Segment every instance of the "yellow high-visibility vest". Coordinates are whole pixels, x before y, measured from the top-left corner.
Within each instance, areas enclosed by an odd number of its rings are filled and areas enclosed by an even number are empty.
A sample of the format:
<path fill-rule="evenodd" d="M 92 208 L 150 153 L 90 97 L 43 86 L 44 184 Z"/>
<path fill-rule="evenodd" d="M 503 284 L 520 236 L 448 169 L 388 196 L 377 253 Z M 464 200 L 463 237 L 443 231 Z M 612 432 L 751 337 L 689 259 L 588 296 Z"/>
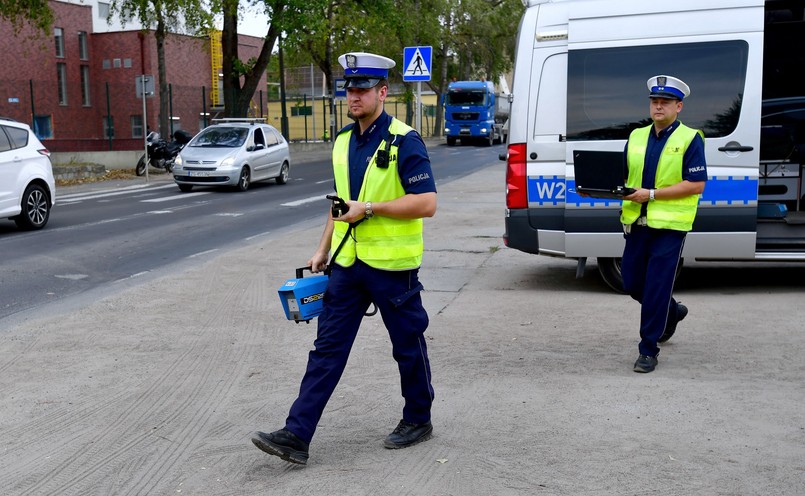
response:
<path fill-rule="evenodd" d="M 424 248 L 422 219 L 397 219 L 376 215 L 369 219 L 365 219 L 355 227 L 333 261 L 345 268 L 354 264 L 356 257 L 371 267 L 386 270 L 405 270 L 417 268 L 421 265 Z M 399 140 L 414 129 L 393 117 L 388 137 L 383 140 L 371 159 L 367 167 L 357 201 L 385 202 L 406 195 L 398 173 Z M 351 199 L 349 175 L 349 143 L 352 130 L 339 134 L 336 138 L 333 151 L 333 166 L 337 193 L 340 198 Z M 331 243 L 332 250 L 338 247 L 348 230 L 350 224 L 336 220 Z M 377 160 L 378 151 L 389 149 L 387 167 L 378 167 Z"/>
<path fill-rule="evenodd" d="M 657 199 L 647 204 L 646 216 L 648 227 L 683 231 L 690 231 L 695 218 L 700 194 L 675 199 Z M 688 127 L 680 123 L 679 127 L 670 135 L 659 158 L 655 180 L 655 189 L 673 185 L 682 181 L 682 171 L 684 154 L 697 133 L 704 137 L 703 132 Z M 627 162 L 629 173 L 626 187 L 641 188 L 647 144 L 652 125 L 644 127 L 636 129 L 630 134 L 627 150 Z M 642 204 L 624 199 L 622 209 L 621 220 L 622 224 L 633 224 L 641 214 Z"/>

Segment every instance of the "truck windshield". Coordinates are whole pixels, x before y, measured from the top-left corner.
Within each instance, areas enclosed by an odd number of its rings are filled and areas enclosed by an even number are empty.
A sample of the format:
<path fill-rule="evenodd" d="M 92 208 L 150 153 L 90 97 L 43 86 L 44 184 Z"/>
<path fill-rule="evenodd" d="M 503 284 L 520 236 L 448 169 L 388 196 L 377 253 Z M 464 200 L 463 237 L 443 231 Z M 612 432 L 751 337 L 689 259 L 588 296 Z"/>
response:
<path fill-rule="evenodd" d="M 478 106 L 486 105 L 486 92 L 482 91 L 448 91 L 446 101 L 446 105 L 455 105 Z"/>

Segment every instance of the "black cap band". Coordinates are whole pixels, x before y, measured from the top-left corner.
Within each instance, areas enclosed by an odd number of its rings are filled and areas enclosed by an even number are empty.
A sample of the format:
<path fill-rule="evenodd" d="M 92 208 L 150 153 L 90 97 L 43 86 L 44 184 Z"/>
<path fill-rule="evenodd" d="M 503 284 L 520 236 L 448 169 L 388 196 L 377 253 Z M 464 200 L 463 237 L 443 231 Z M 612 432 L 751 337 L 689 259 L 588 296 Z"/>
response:
<path fill-rule="evenodd" d="M 347 88 L 371 88 L 377 85 L 381 80 L 381 78 L 351 77 L 353 78 L 346 78 L 344 87 Z"/>

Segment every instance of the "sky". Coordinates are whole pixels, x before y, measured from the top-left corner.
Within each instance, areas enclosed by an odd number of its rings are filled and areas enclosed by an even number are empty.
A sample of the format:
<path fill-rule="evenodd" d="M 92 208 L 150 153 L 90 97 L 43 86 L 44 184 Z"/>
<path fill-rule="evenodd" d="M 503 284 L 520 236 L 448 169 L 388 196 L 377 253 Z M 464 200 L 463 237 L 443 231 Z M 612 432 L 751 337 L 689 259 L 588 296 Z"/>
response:
<path fill-rule="evenodd" d="M 263 37 L 267 34 L 268 28 L 268 18 L 261 9 L 251 7 L 246 0 L 241 0 L 241 6 L 245 8 L 245 9 L 238 21 L 238 33 L 258 37 Z"/>

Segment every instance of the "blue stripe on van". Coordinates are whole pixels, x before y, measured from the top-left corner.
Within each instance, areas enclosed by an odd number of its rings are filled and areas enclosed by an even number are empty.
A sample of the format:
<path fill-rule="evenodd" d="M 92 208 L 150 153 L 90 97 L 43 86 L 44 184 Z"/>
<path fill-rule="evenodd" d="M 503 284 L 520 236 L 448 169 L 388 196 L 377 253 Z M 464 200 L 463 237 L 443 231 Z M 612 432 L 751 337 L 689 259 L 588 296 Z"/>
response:
<path fill-rule="evenodd" d="M 758 188 L 758 179 L 745 176 L 710 176 L 707 181 L 704 192 L 699 202 L 700 205 L 734 205 L 732 204 L 745 205 L 757 203 Z"/>
<path fill-rule="evenodd" d="M 543 206 L 555 206 L 565 204 L 579 206 L 608 206 L 621 204 L 620 200 L 605 199 L 586 197 L 582 197 L 575 192 L 575 180 L 566 181 L 558 176 L 535 176 L 528 179 L 528 194 L 529 204 Z M 758 179 L 747 176 L 711 176 L 708 180 L 704 192 L 699 205 L 748 205 L 757 203 Z"/>

